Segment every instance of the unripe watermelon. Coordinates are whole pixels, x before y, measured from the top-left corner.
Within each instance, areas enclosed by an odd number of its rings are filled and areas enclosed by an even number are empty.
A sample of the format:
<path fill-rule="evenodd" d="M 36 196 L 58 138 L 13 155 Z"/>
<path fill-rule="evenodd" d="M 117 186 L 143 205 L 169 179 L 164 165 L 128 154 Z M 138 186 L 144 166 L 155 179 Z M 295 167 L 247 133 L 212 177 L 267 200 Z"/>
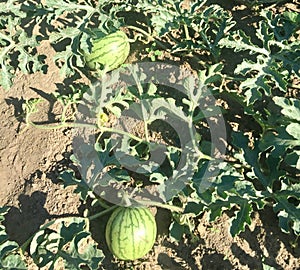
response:
<path fill-rule="evenodd" d="M 120 30 L 116 32 L 108 35 L 102 38 L 96 39 L 92 41 L 92 48 L 90 53 L 86 53 L 84 54 L 86 62 L 88 67 L 94 70 L 98 68 L 98 66 L 103 68 L 107 72 L 115 69 L 125 62 L 129 54 L 130 50 L 130 46 L 129 41 L 127 36 L 124 32 Z"/>
<path fill-rule="evenodd" d="M 129 207 L 118 207 L 112 214 L 108 221 L 106 228 L 106 242 L 111 252 L 118 258 L 122 260 L 134 260 L 142 257 L 151 250 L 155 241 L 157 229 L 155 220 L 149 209 L 142 207 L 131 208 Z"/>

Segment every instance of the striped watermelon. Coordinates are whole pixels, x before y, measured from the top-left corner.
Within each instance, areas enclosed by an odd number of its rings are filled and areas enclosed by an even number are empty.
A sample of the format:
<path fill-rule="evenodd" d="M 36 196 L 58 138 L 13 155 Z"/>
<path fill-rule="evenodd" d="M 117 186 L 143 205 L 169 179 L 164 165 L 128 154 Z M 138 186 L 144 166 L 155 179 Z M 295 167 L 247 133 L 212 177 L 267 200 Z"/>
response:
<path fill-rule="evenodd" d="M 155 220 L 149 209 L 142 207 L 131 208 L 125 207 L 118 207 L 112 214 L 108 221 L 106 228 L 106 241 L 111 252 L 118 258 L 122 260 L 134 260 L 142 257 L 151 250 L 155 241 L 157 229 Z"/>
<path fill-rule="evenodd" d="M 118 67 L 125 62 L 129 54 L 130 48 L 129 41 L 127 36 L 124 32 L 120 30 L 116 32 L 108 35 L 102 38 L 98 39 L 92 41 L 92 46 L 91 53 L 85 53 L 85 59 L 88 67 L 94 70 L 101 68 L 107 72 L 112 70 Z"/>

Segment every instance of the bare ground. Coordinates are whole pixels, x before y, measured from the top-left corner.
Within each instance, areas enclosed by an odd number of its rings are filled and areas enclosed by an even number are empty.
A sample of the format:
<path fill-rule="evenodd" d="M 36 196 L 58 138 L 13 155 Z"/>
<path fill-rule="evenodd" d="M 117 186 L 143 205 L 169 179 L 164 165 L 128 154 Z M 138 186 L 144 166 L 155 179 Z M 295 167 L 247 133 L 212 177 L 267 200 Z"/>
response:
<path fill-rule="evenodd" d="M 40 130 L 33 128 L 26 129 L 22 119 L 22 104 L 24 100 L 42 96 L 46 99 L 36 120 L 41 121 L 47 121 L 60 111 L 49 94 L 57 89 L 64 81 L 59 75 L 59 70 L 53 63 L 49 63 L 49 69 L 47 74 L 38 73 L 31 75 L 18 74 L 11 90 L 7 92 L 0 90 L 0 168 L 1 172 L 0 185 L 0 205 L 7 205 L 11 207 L 6 219 L 7 230 L 10 238 L 21 244 L 43 224 L 49 219 L 66 215 L 76 215 L 81 213 L 81 203 L 78 196 L 74 194 L 72 188 L 64 189 L 57 178 L 59 173 L 70 165 L 69 158 L 72 152 L 72 130 L 68 129 L 60 130 Z M 270 208 L 253 215 L 252 226 L 237 237 L 232 238 L 229 233 L 228 224 L 231 213 L 226 213 L 214 223 L 208 223 L 206 214 L 199 219 L 195 235 L 196 239 L 185 238 L 179 243 L 173 243 L 167 235 L 170 220 L 169 213 L 164 210 L 159 209 L 156 213 L 159 231 L 156 243 L 150 253 L 143 259 L 133 262 L 121 262 L 112 257 L 105 245 L 103 236 L 104 228 L 104 221 L 94 222 L 92 233 L 94 238 L 104 250 L 106 256 L 101 269 L 128 269 L 132 267 L 136 269 L 210 269 L 262 269 L 262 261 L 276 269 L 295 270 L 300 268 L 300 252 L 299 243 L 294 243 L 295 237 L 282 233 L 278 226 L 278 220 Z M 45 44 L 39 49 L 45 54 L 50 56 L 54 53 L 50 46 Z M 31 269 L 38 269 L 29 259 Z"/>

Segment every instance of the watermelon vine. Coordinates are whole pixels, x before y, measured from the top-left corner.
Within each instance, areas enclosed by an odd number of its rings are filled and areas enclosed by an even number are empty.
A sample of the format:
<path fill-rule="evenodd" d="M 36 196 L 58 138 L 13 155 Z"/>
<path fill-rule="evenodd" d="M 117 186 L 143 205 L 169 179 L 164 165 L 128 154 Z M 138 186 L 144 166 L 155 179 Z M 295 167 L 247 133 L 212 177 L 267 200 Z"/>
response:
<path fill-rule="evenodd" d="M 300 137 L 299 68 L 300 58 L 299 33 L 300 15 L 290 10 L 274 15 L 269 7 L 270 3 L 278 4 L 283 1 L 243 1 L 258 19 L 251 35 L 242 30 L 230 11 L 221 6 L 204 0 L 195 2 L 163 0 L 149 1 L 101 1 L 83 0 L 33 1 L 1 1 L 0 6 L 2 11 L 0 23 L 0 84 L 8 92 L 18 72 L 26 73 L 47 72 L 46 56 L 39 54 L 39 45 L 48 41 L 56 52 L 52 60 L 60 69 L 62 76 L 69 77 L 76 75 L 87 80 L 68 87 L 68 92 L 54 92 L 53 97 L 61 104 L 62 112 L 58 121 L 46 124 L 32 120 L 43 100 L 39 98 L 25 101 L 23 105 L 25 127 L 23 133 L 29 128 L 50 129 L 72 128 L 77 136 L 71 159 L 77 170 L 67 169 L 59 175 L 63 187 L 73 186 L 83 202 L 91 206 L 83 216 L 61 218 L 45 224 L 21 246 L 9 239 L 4 225 L 0 224 L 0 266 L 4 269 L 27 269 L 23 254 L 29 254 L 39 268 L 55 269 L 60 259 L 66 269 L 78 269 L 83 266 L 97 270 L 105 257 L 103 252 L 92 238 L 89 223 L 110 214 L 106 229 L 106 243 L 111 253 L 120 260 L 140 260 L 153 248 L 157 233 L 157 225 L 149 207 L 164 208 L 171 213 L 169 235 L 173 241 L 180 241 L 184 235 L 195 241 L 195 230 L 199 217 L 207 211 L 210 223 L 226 212 L 231 212 L 230 232 L 233 237 L 246 230 L 251 223 L 251 214 L 269 206 L 278 217 L 278 224 L 282 231 L 295 236 L 296 242 L 300 234 L 300 186 L 299 182 L 300 162 L 299 153 Z M 150 63 L 158 59 L 187 63 L 194 72 L 191 76 L 163 61 Z M 130 63 L 129 55 L 138 48 L 139 60 L 148 59 L 146 63 Z M 0 222 L 4 222 L 8 210 L 0 207 Z M 79 251 L 83 241 L 87 241 L 84 254 Z M 135 13 L 140 14 L 133 23 L 130 19 Z M 166 81 L 166 74 L 171 75 L 167 84 L 159 83 Z M 237 59 L 229 59 L 228 54 L 235 55 Z M 93 208 L 102 210 L 92 214 Z M 124 129 L 122 124 L 130 126 Z"/>

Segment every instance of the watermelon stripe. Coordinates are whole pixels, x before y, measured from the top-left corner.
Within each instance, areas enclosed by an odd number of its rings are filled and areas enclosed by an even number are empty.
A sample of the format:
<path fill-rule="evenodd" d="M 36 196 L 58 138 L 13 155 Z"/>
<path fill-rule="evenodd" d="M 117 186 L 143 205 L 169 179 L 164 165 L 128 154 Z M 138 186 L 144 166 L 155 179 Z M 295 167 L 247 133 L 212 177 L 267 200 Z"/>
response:
<path fill-rule="evenodd" d="M 142 208 L 141 210 L 143 210 L 143 216 L 142 214 L 140 218 L 141 218 L 144 225 L 145 225 L 145 229 L 150 228 L 152 228 L 152 232 L 147 232 L 147 236 L 151 236 L 153 237 L 150 240 L 149 237 L 146 239 L 144 240 L 153 246 L 152 245 L 154 244 L 156 237 L 157 229 L 154 217 L 153 216 L 150 211 L 146 208 Z M 147 250 L 143 251 L 146 252 L 147 252 Z M 146 245 L 145 246 L 146 248 Z"/>
<path fill-rule="evenodd" d="M 143 207 L 134 208 L 122 207 L 118 207 L 113 213 L 108 221 L 105 235 L 108 247 L 115 256 L 123 260 L 134 260 L 143 257 L 153 246 L 156 236 L 156 225 L 154 217 L 148 209 Z"/>
<path fill-rule="evenodd" d="M 94 60 L 100 59 L 100 61 L 102 57 L 108 54 L 110 54 L 111 50 L 111 48 L 109 48 L 105 51 L 99 55 L 99 53 L 97 56 L 97 51 L 102 50 L 104 49 L 102 48 L 97 49 L 96 51 L 92 51 L 92 53 L 90 55 L 91 59 L 88 59 L 89 62 L 96 61 Z M 127 43 L 125 42 L 124 42 L 118 46 L 118 53 L 122 53 L 127 46 L 126 47 Z M 124 45 L 125 43 L 125 46 L 122 47 L 122 45 Z M 116 53 L 117 53 L 117 51 L 113 51 Z M 111 43 L 110 45 L 112 45 Z M 119 58 L 118 56 L 117 58 Z"/>
<path fill-rule="evenodd" d="M 145 221 L 143 217 L 143 214 L 141 212 L 145 213 L 145 209 L 141 209 L 143 208 L 139 209 L 139 218 L 141 219 L 140 223 L 142 223 L 145 231 L 147 230 L 147 227 Z M 146 251 L 147 247 L 148 246 L 144 245 L 140 247 L 142 249 L 138 251 L 140 252 L 138 253 L 144 254 L 147 250 Z M 147 240 L 146 238 L 145 241 Z"/>
<path fill-rule="evenodd" d="M 119 248 L 119 254 L 123 257 L 125 257 L 126 253 L 126 246 L 123 246 L 122 243 L 127 239 L 125 238 L 122 239 L 121 236 L 124 235 L 126 236 L 127 235 L 126 228 L 127 230 L 126 226 L 123 225 L 123 220 L 128 220 L 128 211 L 123 211 L 123 216 L 120 216 L 120 221 L 118 221 L 119 225 L 118 234 L 117 248 Z"/>
<path fill-rule="evenodd" d="M 127 230 L 127 226 L 122 226 L 123 220 L 128 220 L 128 211 L 124 211 L 123 214 L 122 218 L 120 218 L 119 226 L 119 230 L 118 231 L 120 232 L 118 240 L 118 244 L 120 251 L 120 255 L 121 253 L 124 258 L 126 254 L 126 246 L 121 245 L 122 243 L 122 241 L 126 240 L 127 236 Z M 121 238 L 122 235 L 124 235 L 126 236 L 125 238 Z"/>
<path fill-rule="evenodd" d="M 93 49 L 98 50 L 100 47 L 100 49 L 104 47 L 113 42 L 120 42 L 121 39 L 125 41 L 126 42 L 128 42 L 127 38 L 127 36 L 125 40 L 123 35 L 123 37 L 117 37 L 113 36 L 115 37 L 109 37 L 98 40 L 93 43 Z M 98 49 L 99 44 L 100 46 Z"/>
<path fill-rule="evenodd" d="M 105 47 L 109 47 L 114 43 L 120 44 L 120 39 L 113 38 L 113 40 L 107 41 L 105 39 L 105 43 L 103 39 L 102 41 L 97 44 L 93 44 L 92 51 L 94 53 L 99 50 L 101 50 Z M 122 41 L 128 46 L 128 44 L 127 40 Z"/>
<path fill-rule="evenodd" d="M 123 32 L 119 30 L 119 31 L 108 35 L 102 38 L 96 39 L 92 41 L 92 48 L 90 53 L 85 53 L 85 58 L 87 66 L 93 70 L 95 70 L 98 64 L 105 67 L 105 71 L 110 71 L 118 67 L 124 63 L 129 54 L 130 50 L 130 46 L 127 35 Z"/>
<path fill-rule="evenodd" d="M 147 230 L 147 226 L 146 225 L 143 221 L 143 214 L 144 210 L 143 208 L 139 208 L 139 212 L 135 214 L 138 215 L 137 220 L 138 218 L 138 222 L 143 224 L 143 230 L 148 234 Z M 144 254 L 148 251 L 147 249 L 147 245 L 139 245 L 139 254 Z M 143 241 L 147 240 L 146 239 L 146 237 L 144 234 L 144 238 Z"/>
<path fill-rule="evenodd" d="M 125 41 L 121 43 L 120 44 L 120 40 L 115 40 L 115 41 L 107 43 L 108 44 L 103 44 L 102 46 L 97 48 L 93 47 L 92 53 L 90 54 L 95 54 L 97 52 L 101 50 L 103 50 L 103 48 L 108 47 L 107 49 L 110 49 L 110 50 L 107 51 L 112 51 L 111 50 L 110 47 L 114 45 L 116 45 L 118 48 L 127 47 L 129 48 L 128 43 Z M 105 52 L 107 53 L 109 52 Z"/>
<path fill-rule="evenodd" d="M 116 226 L 123 223 L 119 221 L 122 221 L 124 214 L 125 216 L 125 210 L 122 214 L 122 208 L 119 208 L 118 210 L 113 213 L 112 220 L 112 222 L 109 227 L 110 229 L 109 233 L 109 237 L 112 249 L 118 248 L 118 244 L 122 241 L 120 241 L 120 236 L 117 240 L 117 243 L 114 242 L 113 234 L 116 232 L 111 228 L 118 228 L 118 230 L 120 229 Z M 122 235 L 119 233 L 117 233 L 118 236 Z M 121 214 L 118 213 L 121 212 Z"/>
<path fill-rule="evenodd" d="M 144 211 L 144 215 L 147 216 L 149 224 L 150 223 L 154 222 L 153 221 L 153 217 L 152 214 L 148 211 L 145 210 L 147 209 L 143 209 Z M 149 235 L 153 235 L 153 239 L 152 237 L 151 241 L 155 240 L 156 236 L 156 228 L 154 225 L 153 229 L 152 234 Z M 144 224 L 146 224 L 146 221 L 144 221 Z M 140 217 L 143 218 L 143 217 L 144 216 Z"/>
<path fill-rule="evenodd" d="M 136 244 L 135 246 L 135 240 L 133 236 L 131 240 L 132 240 L 131 246 L 133 250 L 132 254 L 129 256 L 131 257 L 135 254 L 136 250 L 135 248 Z M 134 224 L 133 217 L 132 219 L 132 214 L 134 214 L 133 211 L 132 212 L 130 208 L 128 212 L 130 217 L 129 216 L 129 220 L 133 221 L 132 222 L 132 224 Z M 130 228 L 131 230 L 130 234 L 134 236 L 135 231 L 134 233 L 135 226 L 131 226 Z"/>
<path fill-rule="evenodd" d="M 119 31 L 108 35 L 101 38 L 96 39 L 95 38 L 94 43 L 98 44 L 96 43 L 100 42 L 104 40 L 107 40 L 116 38 L 121 39 L 119 38 L 124 39 L 124 38 L 128 39 L 127 35 L 123 32 L 121 31 Z"/>

